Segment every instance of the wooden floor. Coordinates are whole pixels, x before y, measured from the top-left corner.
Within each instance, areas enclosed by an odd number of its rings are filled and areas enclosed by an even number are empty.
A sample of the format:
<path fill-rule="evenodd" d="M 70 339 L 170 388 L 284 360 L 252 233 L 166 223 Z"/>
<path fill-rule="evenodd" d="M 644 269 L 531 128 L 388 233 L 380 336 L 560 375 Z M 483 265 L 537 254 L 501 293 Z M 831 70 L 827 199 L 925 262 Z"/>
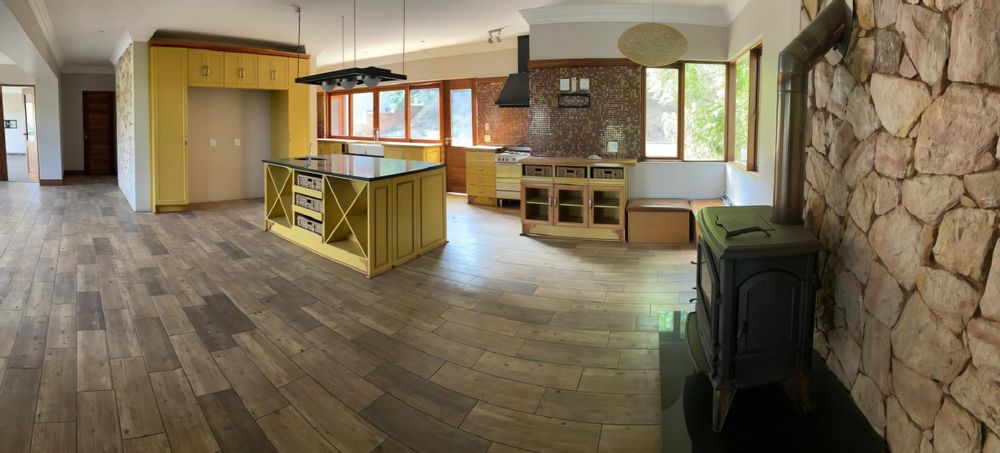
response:
<path fill-rule="evenodd" d="M 262 231 L 262 202 L 257 200 L 201 205 L 191 212 L 176 214 L 133 213 L 111 180 L 72 180 L 63 188 L 0 182 L 0 452 L 126 451 L 139 453 L 241 451 L 321 452 L 414 451 L 455 452 L 567 451 L 636 452 L 659 450 L 658 312 L 687 306 L 694 280 L 693 250 L 649 249 L 607 243 L 551 241 L 521 237 L 515 213 L 466 206 L 462 197 L 449 197 L 449 245 L 371 281 Z"/>

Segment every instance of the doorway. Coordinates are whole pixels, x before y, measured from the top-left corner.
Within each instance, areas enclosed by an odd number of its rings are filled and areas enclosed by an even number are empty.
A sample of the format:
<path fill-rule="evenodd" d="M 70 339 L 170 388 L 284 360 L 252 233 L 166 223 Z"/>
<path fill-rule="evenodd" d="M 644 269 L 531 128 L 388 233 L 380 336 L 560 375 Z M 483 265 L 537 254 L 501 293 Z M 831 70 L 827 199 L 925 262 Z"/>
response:
<path fill-rule="evenodd" d="M 2 99 L 0 103 L 3 119 L 4 171 L 0 173 L 1 179 L 13 182 L 39 182 L 39 169 L 37 139 L 35 116 L 35 94 L 33 86 L 2 85 L 0 89 Z"/>
<path fill-rule="evenodd" d="M 466 169 L 465 148 L 475 145 L 475 121 L 476 109 L 474 80 L 470 79 L 454 80 L 445 82 L 446 97 L 445 102 L 447 112 L 444 123 L 445 131 L 445 157 L 447 164 L 447 192 L 466 193 Z"/>
<path fill-rule="evenodd" d="M 83 91 L 83 96 L 84 168 L 85 173 L 89 175 L 115 175 L 117 171 L 116 127 L 115 122 L 115 91 Z"/>

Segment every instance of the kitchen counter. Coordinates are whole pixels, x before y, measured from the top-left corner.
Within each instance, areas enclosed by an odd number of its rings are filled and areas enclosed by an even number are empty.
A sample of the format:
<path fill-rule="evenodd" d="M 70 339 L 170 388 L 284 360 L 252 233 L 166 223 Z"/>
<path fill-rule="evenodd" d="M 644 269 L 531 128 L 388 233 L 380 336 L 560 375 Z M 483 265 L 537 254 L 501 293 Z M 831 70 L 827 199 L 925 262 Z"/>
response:
<path fill-rule="evenodd" d="M 417 148 L 438 147 L 443 145 L 440 143 L 424 143 L 385 141 L 374 141 L 356 140 L 334 139 L 321 138 L 317 141 L 347 144 L 364 144 L 388 146 L 411 147 Z"/>
<path fill-rule="evenodd" d="M 605 158 L 599 159 L 576 158 L 558 157 L 541 157 L 531 156 L 520 161 L 525 165 L 554 165 L 577 166 L 606 166 L 629 167 L 634 167 L 637 163 L 636 159 Z"/>
<path fill-rule="evenodd" d="M 396 267 L 446 243 L 446 188 L 445 165 L 438 163 L 352 155 L 330 155 L 322 158 L 302 159 L 265 159 L 265 225 L 267 230 L 306 249 L 372 277 Z"/>
<path fill-rule="evenodd" d="M 315 173 L 332 176 L 365 181 L 373 181 L 427 171 L 446 167 L 443 163 L 428 162 L 345 154 L 334 154 L 320 157 L 281 159 L 264 159 L 264 162 Z"/>

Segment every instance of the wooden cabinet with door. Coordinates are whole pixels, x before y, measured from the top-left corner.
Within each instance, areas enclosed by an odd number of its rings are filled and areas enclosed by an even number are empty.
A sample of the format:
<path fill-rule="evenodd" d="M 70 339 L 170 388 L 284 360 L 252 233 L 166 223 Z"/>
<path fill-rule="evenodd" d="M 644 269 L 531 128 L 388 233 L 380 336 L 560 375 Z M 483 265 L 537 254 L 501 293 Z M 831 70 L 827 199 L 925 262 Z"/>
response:
<path fill-rule="evenodd" d="M 495 159 L 496 149 L 465 149 L 466 183 L 466 189 L 469 204 L 495 206 L 497 202 L 496 193 L 496 166 Z"/>
<path fill-rule="evenodd" d="M 232 52 L 226 52 L 224 64 L 225 69 L 224 76 L 224 86 L 227 88 L 236 88 L 253 89 L 258 88 L 258 72 L 257 68 L 258 60 L 258 55 Z"/>
<path fill-rule="evenodd" d="M 187 63 L 188 85 L 199 87 L 224 87 L 224 53 L 219 51 L 206 50 L 202 49 L 191 49 L 187 51 Z"/>
<path fill-rule="evenodd" d="M 313 90 L 311 86 L 289 83 L 294 77 L 308 74 L 310 70 L 309 55 L 288 52 L 284 53 L 268 49 L 254 49 L 153 38 L 150 42 L 150 109 L 152 185 L 152 202 L 154 211 L 183 210 L 189 202 L 188 191 L 188 132 L 187 127 L 189 86 L 252 89 L 258 88 L 271 90 L 271 157 L 298 157 L 310 154 L 313 136 L 310 132 L 309 105 Z"/>
<path fill-rule="evenodd" d="M 634 166 L 635 160 L 609 160 L 595 161 L 564 159 L 530 158 L 522 161 L 524 171 L 521 182 L 521 218 L 523 234 L 589 239 L 625 241 L 625 211 L 627 200 L 627 184 L 626 167 Z"/>
<path fill-rule="evenodd" d="M 289 88 L 289 66 L 294 66 L 289 64 L 289 59 L 285 57 L 266 55 L 258 55 L 257 73 L 258 87 L 262 89 L 283 90 Z"/>

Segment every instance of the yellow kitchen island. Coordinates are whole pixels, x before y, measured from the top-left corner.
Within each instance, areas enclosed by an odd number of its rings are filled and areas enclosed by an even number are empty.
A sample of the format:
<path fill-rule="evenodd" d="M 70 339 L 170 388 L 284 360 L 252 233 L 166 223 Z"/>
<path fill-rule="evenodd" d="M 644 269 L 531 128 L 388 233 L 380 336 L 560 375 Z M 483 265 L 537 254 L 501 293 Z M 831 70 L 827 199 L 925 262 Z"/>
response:
<path fill-rule="evenodd" d="M 447 242 L 445 164 L 438 163 L 353 155 L 328 155 L 319 157 L 264 160 L 265 194 L 265 228 L 283 238 L 371 277 L 387 271 Z"/>

